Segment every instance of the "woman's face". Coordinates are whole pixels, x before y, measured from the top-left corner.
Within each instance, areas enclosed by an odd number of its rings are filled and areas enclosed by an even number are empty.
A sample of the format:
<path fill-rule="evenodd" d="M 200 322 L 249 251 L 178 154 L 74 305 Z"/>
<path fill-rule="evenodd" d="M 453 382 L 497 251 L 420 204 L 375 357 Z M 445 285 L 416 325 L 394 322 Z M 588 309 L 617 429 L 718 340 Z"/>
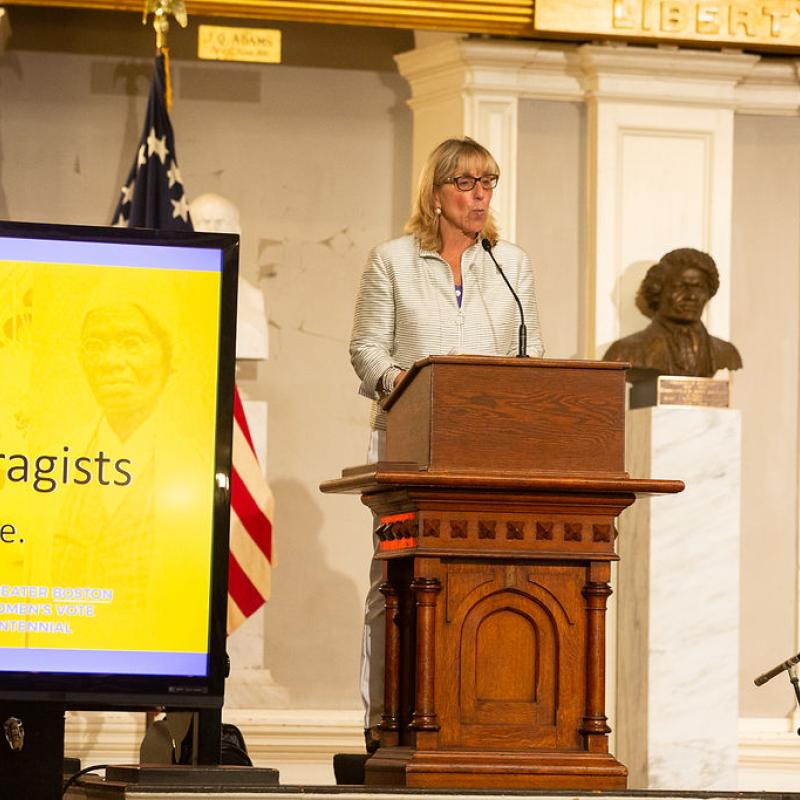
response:
<path fill-rule="evenodd" d="M 451 182 L 436 187 L 434 194 L 438 205 L 441 209 L 440 223 L 443 239 L 450 233 L 460 233 L 473 240 L 483 229 L 488 216 L 493 190 L 484 188 L 478 180 L 470 191 L 461 191 Z M 449 177 L 466 176 L 480 178 L 491 173 L 482 169 L 476 164 L 463 164 Z"/>

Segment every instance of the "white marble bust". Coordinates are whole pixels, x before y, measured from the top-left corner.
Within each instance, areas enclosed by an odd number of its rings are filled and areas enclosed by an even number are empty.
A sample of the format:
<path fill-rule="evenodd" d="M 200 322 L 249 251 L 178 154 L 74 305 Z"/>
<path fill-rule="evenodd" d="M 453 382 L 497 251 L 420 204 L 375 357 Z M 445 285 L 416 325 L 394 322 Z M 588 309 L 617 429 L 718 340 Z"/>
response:
<path fill-rule="evenodd" d="M 236 359 L 266 359 L 268 355 L 268 334 L 267 317 L 262 293 L 258 288 L 240 275 L 238 287 L 238 301 Z M 194 230 L 204 232 L 233 233 L 241 235 L 239 210 L 231 201 L 215 193 L 205 193 L 194 199 L 189 206 Z"/>

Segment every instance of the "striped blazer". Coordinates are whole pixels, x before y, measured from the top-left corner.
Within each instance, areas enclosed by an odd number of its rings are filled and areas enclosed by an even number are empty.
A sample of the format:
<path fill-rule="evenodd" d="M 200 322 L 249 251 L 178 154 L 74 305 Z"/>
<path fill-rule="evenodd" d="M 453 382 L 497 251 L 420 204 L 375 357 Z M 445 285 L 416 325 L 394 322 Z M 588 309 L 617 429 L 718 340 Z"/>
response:
<path fill-rule="evenodd" d="M 362 276 L 356 303 L 350 346 L 351 362 L 360 380 L 360 394 L 377 401 L 385 374 L 385 385 L 391 386 L 397 372 L 411 367 L 415 361 L 430 355 L 453 354 L 511 355 L 517 354 L 519 314 L 515 301 L 490 258 L 478 242 L 466 250 L 462 257 L 463 294 L 461 308 L 457 304 L 450 267 L 438 253 L 422 250 L 415 237 L 407 235 L 382 244 L 372 251 Z M 543 352 L 532 266 L 525 252 L 511 243 L 499 241 L 494 249 L 495 256 L 520 297 L 528 331 L 528 355 L 542 357 Z M 385 415 L 374 402 L 371 422 L 374 428 L 385 429 Z"/>

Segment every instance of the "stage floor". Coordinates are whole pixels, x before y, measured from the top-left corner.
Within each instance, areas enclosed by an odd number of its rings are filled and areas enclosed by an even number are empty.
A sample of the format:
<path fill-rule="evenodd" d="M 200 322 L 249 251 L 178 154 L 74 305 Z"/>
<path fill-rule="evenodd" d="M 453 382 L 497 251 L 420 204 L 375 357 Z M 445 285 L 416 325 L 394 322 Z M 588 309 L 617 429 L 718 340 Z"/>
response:
<path fill-rule="evenodd" d="M 800 793 L 784 792 L 764 792 L 652 790 L 629 790 L 609 792 L 595 792 L 516 790 L 443 790 L 411 789 L 403 787 L 377 789 L 360 786 L 268 786 L 229 790 L 218 787 L 176 788 L 167 790 L 141 786 L 121 786 L 117 783 L 106 783 L 97 779 L 91 779 L 71 788 L 66 796 L 70 800 L 140 800 L 200 800 L 206 798 L 233 800 L 262 800 L 271 795 L 277 800 L 398 800 L 421 800 L 453 800 L 457 798 L 479 798 L 483 800 L 507 800 L 511 798 L 534 798 L 538 800 L 620 800 L 673 800 L 782 800 L 800 800 Z"/>

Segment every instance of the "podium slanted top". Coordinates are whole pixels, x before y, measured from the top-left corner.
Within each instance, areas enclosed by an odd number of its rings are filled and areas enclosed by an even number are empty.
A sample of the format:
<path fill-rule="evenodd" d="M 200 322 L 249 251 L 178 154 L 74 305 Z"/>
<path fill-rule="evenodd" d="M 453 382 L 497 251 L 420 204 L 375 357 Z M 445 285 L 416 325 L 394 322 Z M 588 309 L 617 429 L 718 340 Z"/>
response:
<path fill-rule="evenodd" d="M 453 473 L 482 473 L 488 475 L 521 476 L 570 475 L 574 477 L 627 478 L 624 461 L 625 363 L 593 361 L 528 359 L 483 356 L 430 356 L 416 363 L 384 404 L 388 419 L 385 462 L 413 464 L 420 470 Z"/>
<path fill-rule="evenodd" d="M 343 469 L 341 477 L 320 484 L 323 493 L 374 493 L 404 487 L 484 491 L 594 493 L 625 493 L 631 503 L 635 494 L 674 493 L 684 490 L 683 481 L 630 478 L 625 470 L 625 373 L 628 363 L 579 360 L 560 360 L 460 355 L 427 357 L 415 363 L 384 403 L 387 414 L 386 451 L 380 462 Z"/>

